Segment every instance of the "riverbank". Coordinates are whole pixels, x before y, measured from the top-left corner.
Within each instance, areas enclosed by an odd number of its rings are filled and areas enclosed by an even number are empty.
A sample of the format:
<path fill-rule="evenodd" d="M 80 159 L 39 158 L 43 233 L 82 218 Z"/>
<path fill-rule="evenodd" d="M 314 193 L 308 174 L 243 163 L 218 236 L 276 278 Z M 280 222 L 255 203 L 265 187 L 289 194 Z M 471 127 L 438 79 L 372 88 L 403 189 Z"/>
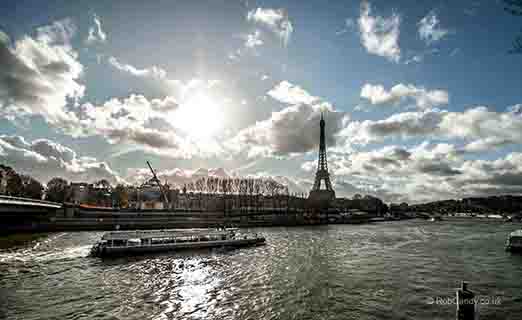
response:
<path fill-rule="evenodd" d="M 97 211 L 80 211 L 71 216 L 66 213 L 52 215 L 34 216 L 30 219 L 25 218 L 18 221 L 12 220 L 7 223 L 0 223 L 0 234 L 52 232 L 65 231 L 96 231 L 146 229 L 191 228 L 211 228 L 224 226 L 245 227 L 298 226 L 303 225 L 340 224 L 360 224 L 384 221 L 384 218 L 369 214 L 364 214 L 349 216 L 331 215 L 323 213 L 285 212 L 284 211 L 244 212 L 225 213 L 221 212 L 176 212 L 154 211 L 117 212 Z"/>

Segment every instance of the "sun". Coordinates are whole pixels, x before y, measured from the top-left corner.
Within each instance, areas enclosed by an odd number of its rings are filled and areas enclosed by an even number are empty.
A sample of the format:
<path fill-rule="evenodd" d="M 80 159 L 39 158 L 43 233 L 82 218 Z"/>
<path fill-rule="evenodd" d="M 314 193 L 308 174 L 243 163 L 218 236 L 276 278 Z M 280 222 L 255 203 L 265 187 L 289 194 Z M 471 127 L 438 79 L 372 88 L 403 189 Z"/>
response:
<path fill-rule="evenodd" d="M 184 103 L 182 103 L 180 107 L 173 115 L 173 125 L 181 130 L 191 137 L 200 140 L 208 140 L 215 137 L 223 127 L 224 118 L 222 109 L 214 100 L 203 94 L 199 94 L 190 98 Z"/>

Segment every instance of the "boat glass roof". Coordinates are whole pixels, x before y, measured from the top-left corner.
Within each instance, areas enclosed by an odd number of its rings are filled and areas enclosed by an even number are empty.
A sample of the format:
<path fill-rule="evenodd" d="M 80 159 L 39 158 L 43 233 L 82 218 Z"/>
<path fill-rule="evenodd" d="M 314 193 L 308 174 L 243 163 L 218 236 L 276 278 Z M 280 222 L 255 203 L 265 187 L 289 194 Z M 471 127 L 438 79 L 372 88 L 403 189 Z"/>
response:
<path fill-rule="evenodd" d="M 234 229 L 230 229 L 222 230 L 213 229 L 215 230 L 203 229 L 192 229 L 160 230 L 142 231 L 144 230 L 130 231 L 118 231 L 105 233 L 102 237 L 102 240 L 123 240 L 138 239 L 161 238 L 186 237 L 191 236 L 216 236 L 228 234 L 232 232 L 239 230 L 235 228 Z"/>

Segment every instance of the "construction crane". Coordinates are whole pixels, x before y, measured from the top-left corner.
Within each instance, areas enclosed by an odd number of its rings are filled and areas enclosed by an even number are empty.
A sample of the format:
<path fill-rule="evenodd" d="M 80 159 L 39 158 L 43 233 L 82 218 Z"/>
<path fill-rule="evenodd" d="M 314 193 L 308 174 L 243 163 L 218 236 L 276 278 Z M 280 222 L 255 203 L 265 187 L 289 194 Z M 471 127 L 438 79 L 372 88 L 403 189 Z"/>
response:
<path fill-rule="evenodd" d="M 166 208 L 168 208 L 168 200 L 165 192 L 161 183 L 156 174 L 149 161 L 146 161 L 147 164 L 153 176 L 153 180 L 155 180 L 158 185 L 159 188 Z"/>

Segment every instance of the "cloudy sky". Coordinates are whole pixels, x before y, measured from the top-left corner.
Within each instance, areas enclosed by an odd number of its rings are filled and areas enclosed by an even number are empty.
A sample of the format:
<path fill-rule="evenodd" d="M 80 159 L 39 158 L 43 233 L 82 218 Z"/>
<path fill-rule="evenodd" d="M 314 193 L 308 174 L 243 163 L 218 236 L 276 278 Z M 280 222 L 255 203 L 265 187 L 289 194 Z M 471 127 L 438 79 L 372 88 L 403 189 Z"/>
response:
<path fill-rule="evenodd" d="M 320 111 L 325 111 L 330 170 L 338 196 L 351 196 L 355 193 L 378 195 L 387 201 L 421 201 L 507 193 L 522 194 L 522 56 L 507 53 L 521 26 L 522 20 L 505 12 L 501 1 L 390 1 L 280 1 L 136 1 L 17 1 L 3 1 L 0 7 L 0 161 L 45 181 L 56 175 L 75 181 L 90 181 L 101 178 L 131 182 L 145 179 L 146 160 L 150 160 L 163 177 L 177 184 L 202 175 L 273 176 L 290 185 L 293 191 L 305 192 L 310 188 L 316 167 Z"/>

